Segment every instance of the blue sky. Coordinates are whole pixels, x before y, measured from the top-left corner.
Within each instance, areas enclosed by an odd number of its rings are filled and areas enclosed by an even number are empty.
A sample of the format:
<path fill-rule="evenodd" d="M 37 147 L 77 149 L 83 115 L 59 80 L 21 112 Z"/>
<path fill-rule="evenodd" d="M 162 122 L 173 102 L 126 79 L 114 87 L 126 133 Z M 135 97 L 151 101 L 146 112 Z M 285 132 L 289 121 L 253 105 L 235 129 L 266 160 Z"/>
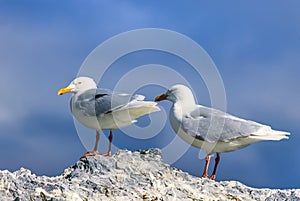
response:
<path fill-rule="evenodd" d="M 298 10 L 300 3 L 296 1 L 251 1 L 246 2 L 226 1 L 209 2 L 199 1 L 189 1 L 182 4 L 172 1 L 157 2 L 121 1 L 21 1 L 1 0 L 0 5 L 0 121 L 0 148 L 1 152 L 0 169 L 7 169 L 11 171 L 24 167 L 39 175 L 58 175 L 67 167 L 75 163 L 86 150 L 78 137 L 69 108 L 69 95 L 58 97 L 56 94 L 58 89 L 67 85 L 76 75 L 82 63 L 91 51 L 104 41 L 117 34 L 130 30 L 150 27 L 168 29 L 184 34 L 198 43 L 207 51 L 214 61 L 222 77 L 226 92 L 228 113 L 270 125 L 275 129 L 291 131 L 292 135 L 289 140 L 277 142 L 263 142 L 254 144 L 244 149 L 229 153 L 221 154 L 221 160 L 216 180 L 238 180 L 250 186 L 280 188 L 300 188 L 300 182 L 298 153 L 300 153 L 299 136 L 300 109 L 297 105 L 300 101 L 299 87 L 300 61 L 300 14 Z M 114 64 L 100 83 L 102 87 L 113 87 L 123 73 L 137 66 L 157 62 L 173 68 L 192 81 L 200 81 L 196 95 L 200 104 L 209 105 L 210 99 L 204 83 L 193 77 L 193 72 L 182 62 L 172 56 L 152 51 L 130 55 Z M 168 122 L 161 133 L 153 138 L 145 140 L 134 139 L 119 131 L 115 131 L 114 142 L 117 147 L 133 150 L 164 146 L 175 136 Z M 199 150 L 191 147 L 186 154 L 173 165 L 198 177 L 202 172 L 205 161 L 199 159 Z M 163 88 L 156 86 L 149 86 L 138 90 L 150 99 L 163 92 Z M 165 102 L 161 104 L 167 111 L 171 104 Z M 92 140 L 95 132 L 90 131 Z M 146 117 L 142 122 L 148 122 Z"/>

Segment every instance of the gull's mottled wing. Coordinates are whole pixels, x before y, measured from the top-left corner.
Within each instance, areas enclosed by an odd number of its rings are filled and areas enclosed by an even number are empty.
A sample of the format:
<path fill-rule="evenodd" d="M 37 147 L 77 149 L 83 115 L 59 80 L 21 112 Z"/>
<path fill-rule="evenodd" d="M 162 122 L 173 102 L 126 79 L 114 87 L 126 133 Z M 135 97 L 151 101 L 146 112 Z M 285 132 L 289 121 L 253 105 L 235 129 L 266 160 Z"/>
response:
<path fill-rule="evenodd" d="M 121 108 L 126 105 L 130 102 L 134 100 L 143 100 L 145 96 L 139 95 L 134 95 L 122 93 L 112 92 L 111 90 L 98 88 L 99 89 L 92 89 L 88 90 L 77 96 L 76 100 L 74 100 L 74 104 L 73 106 L 82 111 L 82 113 L 86 115 L 87 116 L 96 116 L 98 117 L 106 113 L 109 113 Z"/>
<path fill-rule="evenodd" d="M 181 123 L 181 128 L 187 133 L 197 139 L 203 140 L 208 142 L 212 142 L 223 141 L 225 142 L 235 138 L 246 137 L 256 132 L 260 129 L 267 126 L 251 121 L 238 118 L 224 112 L 212 108 L 208 108 L 203 106 L 198 106 L 195 110 L 188 115 L 184 116 Z"/>

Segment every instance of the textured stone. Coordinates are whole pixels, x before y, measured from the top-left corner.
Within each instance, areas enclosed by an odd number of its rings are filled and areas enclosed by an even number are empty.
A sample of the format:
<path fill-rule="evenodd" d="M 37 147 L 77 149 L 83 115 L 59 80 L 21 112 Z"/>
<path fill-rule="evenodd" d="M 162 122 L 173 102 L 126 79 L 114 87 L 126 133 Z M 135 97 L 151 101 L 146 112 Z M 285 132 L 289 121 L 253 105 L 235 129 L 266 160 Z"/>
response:
<path fill-rule="evenodd" d="M 115 200 L 122 201 L 138 200 L 145 201 L 192 201 L 215 200 L 233 200 L 238 201 L 243 200 L 300 200 L 300 189 L 281 190 L 273 189 L 257 189 L 248 187 L 236 181 L 224 181 L 218 182 L 195 177 L 163 163 L 159 149 L 151 149 L 149 150 L 133 152 L 125 150 L 121 150 L 111 157 L 100 157 L 102 156 L 89 157 L 81 160 L 71 167 L 66 169 L 62 175 L 54 177 L 38 176 L 23 168 L 17 171 L 12 173 L 6 170 L 0 171 L 0 201 L 16 200 L 45 201 L 45 200 L 62 201 L 66 200 L 71 201 Z"/>

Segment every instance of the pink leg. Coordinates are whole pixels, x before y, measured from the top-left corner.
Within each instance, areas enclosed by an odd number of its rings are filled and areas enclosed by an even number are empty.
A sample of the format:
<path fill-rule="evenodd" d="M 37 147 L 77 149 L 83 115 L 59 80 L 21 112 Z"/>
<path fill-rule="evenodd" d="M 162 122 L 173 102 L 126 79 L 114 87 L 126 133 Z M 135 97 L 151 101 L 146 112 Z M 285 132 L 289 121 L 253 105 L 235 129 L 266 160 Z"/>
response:
<path fill-rule="evenodd" d="M 112 139 L 113 139 L 112 129 L 110 129 L 109 140 L 109 144 L 107 153 L 101 154 L 101 156 L 111 156 Z"/>
<path fill-rule="evenodd" d="M 210 157 L 212 156 L 208 155 L 206 157 L 206 161 L 204 169 L 204 171 L 201 177 L 204 178 L 206 178 L 208 175 L 208 169 L 210 161 Z"/>
<path fill-rule="evenodd" d="M 220 158 L 220 154 L 218 153 L 216 153 L 215 165 L 214 166 L 213 172 L 209 179 L 214 180 L 215 180 L 216 176 L 216 172 L 218 164 L 219 164 Z"/>
<path fill-rule="evenodd" d="M 93 151 L 85 153 L 82 157 L 81 155 L 81 158 L 84 158 L 88 156 L 94 156 L 98 154 L 98 143 L 100 138 L 100 134 L 99 131 L 96 131 L 96 140 Z"/>

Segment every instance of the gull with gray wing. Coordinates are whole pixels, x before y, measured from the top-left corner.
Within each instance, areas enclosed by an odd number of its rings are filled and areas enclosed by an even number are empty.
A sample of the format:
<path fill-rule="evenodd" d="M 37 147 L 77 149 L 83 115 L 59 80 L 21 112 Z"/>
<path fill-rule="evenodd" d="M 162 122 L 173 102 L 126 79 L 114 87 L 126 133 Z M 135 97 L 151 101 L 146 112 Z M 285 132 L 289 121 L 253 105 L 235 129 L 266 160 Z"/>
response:
<path fill-rule="evenodd" d="M 173 85 L 166 93 L 156 97 L 155 101 L 169 100 L 174 103 L 170 111 L 170 122 L 173 129 L 183 140 L 194 146 L 205 150 L 207 154 L 205 168 L 202 177 L 208 177 L 208 168 L 211 154 L 216 152 L 216 158 L 214 168 L 210 179 L 215 179 L 217 167 L 220 160 L 220 152 L 228 152 L 243 148 L 255 142 L 267 140 L 273 140 L 277 141 L 283 139 L 288 139 L 289 132 L 274 130 L 269 126 L 258 123 L 253 121 L 242 119 L 216 109 L 203 106 L 195 103 L 194 97 L 190 89 L 183 85 Z"/>
<path fill-rule="evenodd" d="M 109 140 L 109 145 L 107 153 L 101 155 L 111 156 L 112 130 L 124 127 L 136 122 L 138 117 L 160 110 L 156 105 L 157 103 L 150 101 L 144 101 L 145 97 L 141 95 L 134 95 L 116 92 L 106 89 L 97 88 L 97 86 L 93 79 L 88 77 L 78 77 L 71 82 L 66 88 L 63 88 L 58 91 L 58 95 L 62 95 L 66 93 L 73 93 L 70 103 L 70 108 L 72 113 L 77 120 L 86 127 L 96 130 L 96 142 L 93 151 L 85 153 L 82 157 L 93 156 L 98 153 L 98 142 L 100 138 L 100 130 L 110 129 Z"/>

